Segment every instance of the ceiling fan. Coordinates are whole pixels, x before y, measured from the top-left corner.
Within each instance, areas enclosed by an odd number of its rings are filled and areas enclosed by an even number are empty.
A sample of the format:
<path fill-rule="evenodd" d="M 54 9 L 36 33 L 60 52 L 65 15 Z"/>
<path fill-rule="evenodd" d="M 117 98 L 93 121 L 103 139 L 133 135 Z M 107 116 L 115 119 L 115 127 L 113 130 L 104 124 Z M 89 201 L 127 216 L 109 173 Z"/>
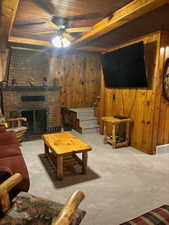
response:
<path fill-rule="evenodd" d="M 87 32 L 92 30 L 92 28 L 91 26 L 83 27 L 71 27 L 71 25 L 72 21 L 79 20 L 94 19 L 98 18 L 98 14 L 88 14 L 84 15 L 74 16 L 65 17 L 57 16 L 53 16 L 50 18 L 49 19 L 45 18 L 41 18 L 41 21 L 37 22 L 33 22 L 22 24 L 15 24 L 15 27 L 23 27 L 36 25 L 47 24 L 53 29 L 49 31 L 35 32 L 31 32 L 31 34 L 36 35 L 51 34 L 55 34 L 55 36 L 59 37 L 60 40 L 64 39 L 65 41 L 67 38 L 67 44 L 73 40 L 75 36 L 75 33 L 80 33 Z"/>

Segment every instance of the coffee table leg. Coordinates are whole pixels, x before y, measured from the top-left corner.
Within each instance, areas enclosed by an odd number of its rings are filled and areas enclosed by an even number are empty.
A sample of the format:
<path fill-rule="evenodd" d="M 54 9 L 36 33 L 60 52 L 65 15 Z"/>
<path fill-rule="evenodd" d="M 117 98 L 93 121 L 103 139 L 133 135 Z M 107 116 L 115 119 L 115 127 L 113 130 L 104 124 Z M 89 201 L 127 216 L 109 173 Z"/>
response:
<path fill-rule="evenodd" d="M 87 165 L 88 153 L 86 152 L 82 152 L 82 174 L 86 174 L 87 172 Z"/>
<path fill-rule="evenodd" d="M 57 155 L 57 178 L 60 180 L 64 179 L 63 178 L 63 156 L 61 155 Z"/>
<path fill-rule="evenodd" d="M 46 156 L 47 155 L 49 154 L 49 148 L 44 142 L 44 148 Z"/>

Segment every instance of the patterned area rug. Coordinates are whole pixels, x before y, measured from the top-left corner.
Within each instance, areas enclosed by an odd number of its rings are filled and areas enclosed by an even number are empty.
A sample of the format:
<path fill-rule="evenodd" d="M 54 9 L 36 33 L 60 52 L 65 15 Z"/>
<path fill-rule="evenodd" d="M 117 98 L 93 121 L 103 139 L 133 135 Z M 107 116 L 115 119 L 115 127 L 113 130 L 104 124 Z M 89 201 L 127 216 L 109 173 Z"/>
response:
<path fill-rule="evenodd" d="M 120 224 L 123 225 L 168 225 L 169 223 L 169 207 L 168 205 L 164 205 L 151 211 L 146 213 L 145 214 L 131 220 L 127 222 Z"/>

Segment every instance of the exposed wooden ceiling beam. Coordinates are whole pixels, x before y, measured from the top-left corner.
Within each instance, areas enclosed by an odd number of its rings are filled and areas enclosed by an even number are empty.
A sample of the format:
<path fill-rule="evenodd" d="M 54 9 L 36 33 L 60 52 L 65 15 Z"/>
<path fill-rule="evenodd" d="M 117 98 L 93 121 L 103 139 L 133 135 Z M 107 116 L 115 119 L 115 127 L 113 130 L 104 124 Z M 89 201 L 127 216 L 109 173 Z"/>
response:
<path fill-rule="evenodd" d="M 49 47 L 53 47 L 52 43 L 48 42 L 49 41 L 36 40 L 27 38 L 12 36 L 10 36 L 8 40 L 10 43 L 26 44 L 32 45 L 43 46 Z"/>
<path fill-rule="evenodd" d="M 0 21 L 1 21 L 0 28 L 0 50 L 4 50 L 6 46 L 8 39 L 9 36 L 13 25 L 16 14 L 16 13 L 20 0 L 9 0 L 11 1 L 5 0 L 1 0 L 1 8 Z"/>
<path fill-rule="evenodd" d="M 21 44 L 19 45 L 23 44 L 30 45 L 39 46 L 50 47 L 54 48 L 53 44 L 47 41 L 36 40 L 32 39 L 25 38 L 13 36 L 10 36 L 9 39 L 9 43 L 12 44 L 12 43 L 15 44 Z M 77 50 L 80 50 L 94 52 L 104 52 L 108 49 L 103 48 L 88 46 L 84 46 L 86 47 L 82 47 Z M 71 48 L 70 48 L 70 51 L 74 50 Z M 69 51 L 68 49 L 65 49 L 65 51 Z M 58 51 L 60 51 L 59 49 Z"/>
<path fill-rule="evenodd" d="M 136 18 L 141 16 L 165 4 L 169 3 L 169 0 L 135 0 L 118 10 L 113 14 L 111 18 L 107 17 L 96 24 L 93 27 L 92 31 L 89 32 L 81 36 L 81 37 L 74 41 L 74 43 L 72 47 L 79 47 L 86 44 L 91 41 L 111 31 L 112 30 L 117 28 L 135 19 Z"/>

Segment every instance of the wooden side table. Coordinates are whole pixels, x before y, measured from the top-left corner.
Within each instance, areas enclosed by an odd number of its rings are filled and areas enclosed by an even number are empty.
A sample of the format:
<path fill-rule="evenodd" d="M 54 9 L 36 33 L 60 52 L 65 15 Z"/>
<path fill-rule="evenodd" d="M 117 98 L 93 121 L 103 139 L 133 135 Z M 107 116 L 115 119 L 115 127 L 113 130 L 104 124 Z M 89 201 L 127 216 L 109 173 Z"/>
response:
<path fill-rule="evenodd" d="M 112 148 L 116 148 L 121 147 L 128 146 L 129 142 L 130 132 L 130 123 L 133 121 L 129 118 L 121 119 L 113 117 L 114 116 L 110 116 L 108 117 L 102 117 L 102 118 L 104 125 L 104 143 L 108 143 L 112 144 Z M 125 124 L 125 137 L 122 138 L 122 137 L 117 137 L 117 129 L 121 124 Z M 108 133 L 108 127 L 111 127 L 111 135 L 109 134 Z M 121 138 L 121 141 L 120 139 Z"/>

